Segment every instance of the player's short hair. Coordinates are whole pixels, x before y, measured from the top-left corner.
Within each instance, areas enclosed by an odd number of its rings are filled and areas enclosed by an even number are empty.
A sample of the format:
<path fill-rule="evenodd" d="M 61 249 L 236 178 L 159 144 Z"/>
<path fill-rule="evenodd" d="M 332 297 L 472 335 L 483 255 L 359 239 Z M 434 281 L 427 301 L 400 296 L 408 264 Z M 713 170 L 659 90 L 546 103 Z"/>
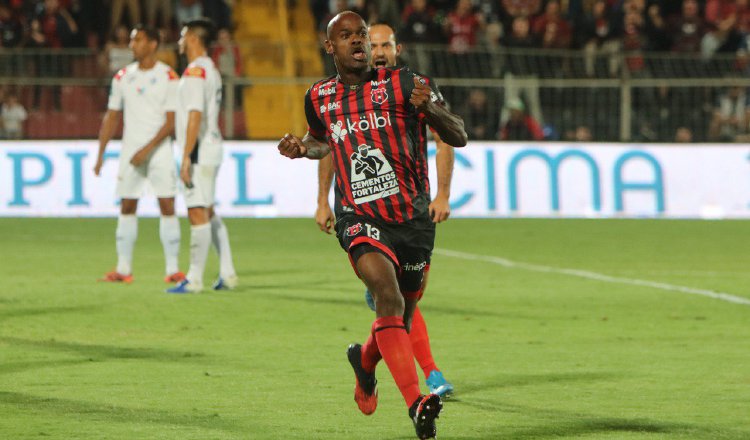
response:
<path fill-rule="evenodd" d="M 375 26 L 383 26 L 387 27 L 391 30 L 395 41 L 397 45 L 398 43 L 398 35 L 396 30 L 389 24 L 385 22 L 375 22 L 368 25 L 368 30 Z"/>
<path fill-rule="evenodd" d="M 143 32 L 148 40 L 157 42 L 157 47 L 161 42 L 161 36 L 159 32 L 156 28 L 144 25 L 145 24 L 136 24 L 133 28 L 134 31 L 139 32 Z"/>
<path fill-rule="evenodd" d="M 206 17 L 202 17 L 197 19 L 191 20 L 183 24 L 188 30 L 196 34 L 204 47 L 208 48 L 211 43 L 215 38 L 216 34 L 216 29 L 212 20 Z"/>

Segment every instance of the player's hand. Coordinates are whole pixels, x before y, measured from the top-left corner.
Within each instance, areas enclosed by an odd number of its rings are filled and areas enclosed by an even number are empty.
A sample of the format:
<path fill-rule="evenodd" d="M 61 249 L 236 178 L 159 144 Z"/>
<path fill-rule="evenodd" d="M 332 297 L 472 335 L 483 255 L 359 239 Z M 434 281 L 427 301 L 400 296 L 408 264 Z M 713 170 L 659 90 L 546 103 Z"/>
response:
<path fill-rule="evenodd" d="M 183 159 L 180 171 L 180 177 L 186 188 L 190 189 L 193 187 L 191 173 L 191 163 L 189 157 L 187 160 Z"/>
<path fill-rule="evenodd" d="M 280 141 L 278 145 L 278 149 L 281 154 L 286 157 L 293 159 L 303 157 L 307 154 L 307 149 L 304 145 L 300 138 L 293 135 L 287 133 Z"/>
<path fill-rule="evenodd" d="M 328 203 L 327 202 L 323 204 L 319 204 L 316 210 L 315 215 L 315 220 L 321 231 L 331 235 L 331 229 L 335 220 L 333 213 Z"/>
<path fill-rule="evenodd" d="M 150 152 L 148 151 L 147 147 L 143 147 L 134 154 L 130 161 L 130 163 L 134 166 L 139 166 L 145 162 L 148 158 Z"/>
<path fill-rule="evenodd" d="M 432 89 L 427 85 L 422 83 L 421 77 L 414 76 L 413 80 L 414 82 L 414 88 L 412 91 L 410 98 L 410 103 L 419 111 L 424 111 L 431 102 L 431 97 Z"/>
<path fill-rule="evenodd" d="M 98 157 L 95 165 L 93 169 L 95 175 L 98 176 L 100 175 L 100 172 L 103 165 L 103 159 L 102 157 Z"/>
<path fill-rule="evenodd" d="M 429 205 L 429 211 L 430 217 L 434 223 L 439 223 L 445 221 L 449 218 L 450 214 L 450 206 L 448 198 L 440 195 L 437 195 L 433 201 Z"/>

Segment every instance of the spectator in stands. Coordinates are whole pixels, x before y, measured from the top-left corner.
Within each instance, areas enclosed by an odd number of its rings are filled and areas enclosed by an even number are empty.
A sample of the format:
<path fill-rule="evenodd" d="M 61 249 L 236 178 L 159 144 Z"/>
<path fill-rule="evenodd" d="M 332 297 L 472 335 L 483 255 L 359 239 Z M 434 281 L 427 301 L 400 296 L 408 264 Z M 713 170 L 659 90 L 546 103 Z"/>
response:
<path fill-rule="evenodd" d="M 436 23 L 434 10 L 427 5 L 427 0 L 411 0 L 409 4 L 404 8 L 402 19 L 401 31 L 399 35 L 399 40 L 407 43 L 430 44 L 437 44 L 442 42 L 442 37 L 439 25 Z"/>
<path fill-rule="evenodd" d="M 178 25 L 181 25 L 190 21 L 200 18 L 204 16 L 203 3 L 199 0 L 177 0 L 175 7 L 175 17 Z"/>
<path fill-rule="evenodd" d="M 700 14 L 699 5 L 697 0 L 683 0 L 682 5 L 681 13 L 670 18 L 667 25 L 669 34 L 672 40 L 671 49 L 674 52 L 695 54 L 700 52 L 701 41 L 707 29 L 705 21 Z"/>
<path fill-rule="evenodd" d="M 544 9 L 544 13 L 534 20 L 532 26 L 532 32 L 541 43 L 541 47 L 545 48 L 560 49 L 570 48 L 572 36 L 572 28 L 569 22 L 562 17 L 559 0 L 549 0 Z"/>
<path fill-rule="evenodd" d="M 484 20 L 482 16 L 474 11 L 472 5 L 471 0 L 458 0 L 454 10 L 448 14 L 444 23 L 444 30 L 448 43 L 448 50 L 454 54 L 462 54 L 467 52 L 477 44 L 477 36 L 479 31 L 483 29 L 484 25 Z"/>
<path fill-rule="evenodd" d="M 611 76 L 616 76 L 618 68 L 618 55 L 621 44 L 620 40 L 621 28 L 610 8 L 606 0 L 596 0 L 591 8 L 590 13 L 584 15 L 576 33 L 576 39 L 583 48 L 584 52 L 584 66 L 585 74 L 590 77 L 597 76 L 596 65 L 597 56 L 601 53 L 608 57 L 608 66 L 607 73 Z"/>
<path fill-rule="evenodd" d="M 477 140 L 489 140 L 498 138 L 498 129 L 499 115 L 496 109 L 496 106 L 490 103 L 486 92 L 481 89 L 472 89 L 462 110 L 458 113 L 463 117 L 466 131 L 470 139 Z"/>
<path fill-rule="evenodd" d="M 542 5 L 541 0 L 502 0 L 502 5 L 506 15 L 505 19 L 506 23 L 510 23 L 514 18 L 521 17 L 529 17 L 534 16 L 539 13 Z"/>
<path fill-rule="evenodd" d="M 380 23 L 389 25 L 393 29 L 398 29 L 400 22 L 400 16 L 401 12 L 398 3 L 392 0 L 374 0 L 368 2 L 367 8 L 368 22 L 371 24 Z"/>
<path fill-rule="evenodd" d="M 513 19 L 510 30 L 501 41 L 502 46 L 513 49 L 526 49 L 539 47 L 539 42 L 535 36 L 530 32 L 530 26 L 529 19 L 524 16 L 520 16 Z M 525 54 L 515 53 L 511 53 L 506 63 L 511 72 L 515 75 L 521 75 L 536 74 L 536 69 L 531 65 L 529 58 Z"/>
<path fill-rule="evenodd" d="M 24 32 L 23 25 L 18 16 L 14 15 L 9 6 L 3 3 L 0 3 L 0 48 L 12 48 L 21 46 L 24 38 Z"/>
<path fill-rule="evenodd" d="M 146 8 L 146 19 L 148 27 L 156 29 L 163 28 L 170 28 L 172 25 L 172 0 L 146 0 L 145 4 Z M 157 24 L 157 18 L 159 19 Z"/>
<path fill-rule="evenodd" d="M 133 61 L 133 54 L 129 46 L 130 37 L 128 28 L 124 25 L 120 24 L 115 27 L 111 40 L 106 43 L 100 57 L 100 63 L 105 66 L 109 76 L 113 76 L 117 72 Z"/>
<path fill-rule="evenodd" d="M 709 136 L 710 140 L 725 142 L 736 142 L 740 136 L 745 137 L 749 133 L 750 111 L 748 107 L 748 98 L 744 88 L 737 86 L 733 86 L 728 88 L 719 98 L 717 106 L 714 110 L 713 116 L 709 128 Z"/>
<path fill-rule="evenodd" d="M 18 102 L 18 96 L 14 93 L 9 93 L 5 98 L 2 108 L 2 130 L 3 136 L 7 139 L 22 139 L 24 136 L 23 124 L 26 120 L 28 116 L 26 111 L 23 106 Z"/>
<path fill-rule="evenodd" d="M 123 23 L 121 21 L 124 9 L 127 7 L 130 21 L 129 22 L 130 27 L 142 22 L 140 4 L 139 0 L 111 0 L 111 17 L 110 26 L 113 28 Z M 157 0 L 146 0 L 146 3 L 155 3 Z"/>
<path fill-rule="evenodd" d="M 706 0 L 705 15 L 706 21 L 713 31 L 706 33 L 702 41 L 702 53 L 706 58 L 710 58 L 715 52 L 734 52 L 739 49 L 742 42 L 741 34 L 738 30 L 738 10 L 736 0 Z"/>
<path fill-rule="evenodd" d="M 223 83 L 224 91 L 224 99 L 227 100 L 227 88 L 232 86 L 235 78 L 242 76 L 242 62 L 239 49 L 232 39 L 232 35 L 228 29 L 219 29 L 216 43 L 211 51 L 211 58 L 224 79 Z M 241 93 L 242 87 L 238 85 L 233 85 L 235 108 L 241 105 Z"/>
<path fill-rule="evenodd" d="M 529 140 L 544 140 L 544 134 L 540 125 L 533 117 L 526 113 L 524 103 L 518 98 L 512 98 L 506 102 L 506 107 L 509 112 L 509 119 L 502 125 L 500 140 L 507 140 L 518 141 Z"/>
<path fill-rule="evenodd" d="M 171 67 L 175 70 L 178 70 L 178 56 L 174 42 L 171 38 L 171 32 L 169 28 L 159 28 L 159 34 L 161 43 L 157 49 L 156 56 L 156 60 L 163 62 Z"/>
<path fill-rule="evenodd" d="M 74 36 L 78 31 L 77 25 L 68 11 L 60 5 L 59 0 L 45 0 L 37 5 L 36 15 L 31 23 L 31 43 L 34 47 L 53 49 L 59 49 L 70 46 L 74 40 Z M 37 75 L 43 77 L 61 77 L 66 76 L 70 66 L 62 56 L 54 52 L 41 54 L 34 57 L 35 67 Z M 56 109 L 60 110 L 60 86 L 52 86 L 53 103 Z M 34 90 L 34 107 L 39 107 L 41 100 L 41 86 L 36 86 Z"/>
<path fill-rule="evenodd" d="M 679 143 L 689 143 L 693 142 L 693 134 L 691 129 L 685 126 L 681 126 L 676 129 L 674 137 L 674 142 Z"/>

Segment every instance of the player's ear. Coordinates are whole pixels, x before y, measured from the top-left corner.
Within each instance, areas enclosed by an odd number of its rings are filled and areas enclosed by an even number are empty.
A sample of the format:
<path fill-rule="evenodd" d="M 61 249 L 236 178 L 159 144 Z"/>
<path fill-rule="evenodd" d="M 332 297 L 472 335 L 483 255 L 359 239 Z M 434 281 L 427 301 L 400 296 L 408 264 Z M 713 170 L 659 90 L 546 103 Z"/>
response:
<path fill-rule="evenodd" d="M 331 40 L 326 39 L 324 43 L 326 52 L 327 54 L 332 55 L 333 53 L 333 47 L 331 42 L 329 41 Z"/>

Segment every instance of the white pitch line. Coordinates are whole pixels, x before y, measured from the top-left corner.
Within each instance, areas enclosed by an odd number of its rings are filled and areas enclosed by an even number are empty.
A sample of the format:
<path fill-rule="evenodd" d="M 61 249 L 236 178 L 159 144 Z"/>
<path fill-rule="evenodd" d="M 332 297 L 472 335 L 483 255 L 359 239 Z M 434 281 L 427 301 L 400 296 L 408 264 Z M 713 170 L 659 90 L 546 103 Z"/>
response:
<path fill-rule="evenodd" d="M 726 293 L 659 282 L 631 278 L 615 277 L 588 271 L 562 268 L 518 262 L 498 257 L 474 254 L 444 249 L 434 249 L 435 254 L 468 260 L 481 261 L 499 265 L 508 268 L 513 268 L 537 272 L 561 274 L 599 281 L 613 283 L 623 284 L 654 288 L 663 290 L 703 296 L 736 304 L 750 306 L 750 299 Z"/>

